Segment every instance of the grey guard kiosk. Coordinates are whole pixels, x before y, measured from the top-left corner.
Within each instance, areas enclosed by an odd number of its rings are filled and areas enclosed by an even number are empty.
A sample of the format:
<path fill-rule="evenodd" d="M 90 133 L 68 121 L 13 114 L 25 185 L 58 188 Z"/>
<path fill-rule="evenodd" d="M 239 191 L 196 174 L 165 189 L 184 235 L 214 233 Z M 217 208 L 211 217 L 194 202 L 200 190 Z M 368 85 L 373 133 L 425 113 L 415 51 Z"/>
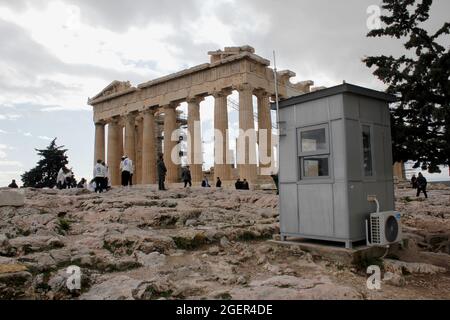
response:
<path fill-rule="evenodd" d="M 394 200 L 390 117 L 388 103 L 394 100 L 392 95 L 345 83 L 344 84 L 284 100 L 279 103 L 279 120 L 280 124 L 279 161 L 280 225 L 282 239 L 293 237 L 344 242 L 347 248 L 352 248 L 352 243 L 366 238 L 365 221 L 376 209 L 376 204 L 367 201 L 368 195 L 375 195 L 380 204 L 380 211 L 394 210 Z"/>

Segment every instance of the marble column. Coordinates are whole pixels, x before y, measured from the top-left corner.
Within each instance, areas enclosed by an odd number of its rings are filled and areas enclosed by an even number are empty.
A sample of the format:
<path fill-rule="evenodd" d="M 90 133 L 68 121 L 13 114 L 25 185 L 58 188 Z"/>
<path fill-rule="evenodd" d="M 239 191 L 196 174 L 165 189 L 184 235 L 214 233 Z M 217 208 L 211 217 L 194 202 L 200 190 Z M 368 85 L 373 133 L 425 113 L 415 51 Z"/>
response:
<path fill-rule="evenodd" d="M 259 160 L 260 168 L 271 168 L 271 161 L 268 162 L 272 155 L 272 148 L 271 144 L 272 128 L 271 116 L 269 96 L 268 92 L 262 91 L 258 91 L 256 94 L 257 98 L 258 114 L 258 138 Z M 261 130 L 264 130 L 266 134 L 260 134 L 264 131 Z M 266 140 L 263 143 L 262 139 Z"/>
<path fill-rule="evenodd" d="M 105 123 L 103 122 L 99 122 L 95 123 L 95 144 L 94 159 L 94 163 L 96 163 L 98 159 L 99 160 L 105 161 Z"/>
<path fill-rule="evenodd" d="M 177 145 L 177 141 L 172 141 L 172 136 L 173 132 L 177 130 L 176 117 L 176 105 L 172 104 L 163 107 L 164 113 L 164 161 L 167 169 L 166 180 L 167 183 L 172 183 L 179 182 L 178 171 L 178 167 L 176 163 L 176 160 L 179 155 L 175 150 Z"/>
<path fill-rule="evenodd" d="M 134 165 L 135 165 L 136 158 L 135 139 L 135 121 L 136 115 L 134 114 L 128 114 L 125 119 L 125 153 L 128 157 L 128 158 L 132 160 Z"/>
<path fill-rule="evenodd" d="M 214 127 L 215 131 L 214 148 L 214 169 L 215 181 L 219 176 L 222 181 L 231 180 L 231 164 L 227 163 L 227 156 L 229 152 L 228 123 L 227 97 L 231 94 L 231 90 L 222 90 L 212 93 L 215 99 L 214 114 Z"/>
<path fill-rule="evenodd" d="M 395 162 L 393 166 L 393 176 L 397 178 L 400 181 L 405 180 L 405 167 L 403 161 L 399 162 Z"/>
<path fill-rule="evenodd" d="M 155 133 L 155 110 L 148 110 L 144 111 L 143 120 L 143 132 L 142 155 L 142 184 L 152 184 L 156 183 L 157 176 L 156 173 L 156 156 Z"/>
<path fill-rule="evenodd" d="M 238 166 L 239 175 L 241 179 L 246 179 L 250 182 L 256 182 L 257 177 L 256 152 L 256 134 L 254 126 L 253 97 L 253 88 L 248 84 L 243 84 L 238 87 L 239 95 L 239 125 L 241 132 L 238 140 L 241 142 L 242 146 L 238 152 L 238 158 L 241 162 Z M 245 135 L 245 140 L 244 138 L 243 134 Z"/>
<path fill-rule="evenodd" d="M 187 99 L 188 107 L 188 133 L 189 131 L 188 140 L 188 162 L 190 167 L 192 179 L 193 182 L 202 182 L 202 166 L 203 162 L 202 147 L 201 128 L 200 117 L 200 102 L 204 100 L 201 96 Z"/>
<path fill-rule="evenodd" d="M 119 129 L 118 138 L 118 149 L 121 157 L 125 154 L 124 147 L 124 127 L 122 122 L 120 121 L 118 121 L 118 131 Z"/>
<path fill-rule="evenodd" d="M 122 141 L 122 126 L 119 124 L 117 119 L 113 119 L 108 125 L 108 150 L 107 163 L 109 168 L 111 180 L 111 184 L 114 186 L 120 185 L 120 164 L 122 153 L 122 149 L 120 145 L 120 141 Z"/>
<path fill-rule="evenodd" d="M 137 184 L 142 184 L 142 156 L 143 134 L 143 120 L 140 116 L 136 122 L 136 138 L 135 140 L 136 144 L 135 146 L 136 150 L 135 171 L 135 178 L 136 176 L 134 183 Z"/>

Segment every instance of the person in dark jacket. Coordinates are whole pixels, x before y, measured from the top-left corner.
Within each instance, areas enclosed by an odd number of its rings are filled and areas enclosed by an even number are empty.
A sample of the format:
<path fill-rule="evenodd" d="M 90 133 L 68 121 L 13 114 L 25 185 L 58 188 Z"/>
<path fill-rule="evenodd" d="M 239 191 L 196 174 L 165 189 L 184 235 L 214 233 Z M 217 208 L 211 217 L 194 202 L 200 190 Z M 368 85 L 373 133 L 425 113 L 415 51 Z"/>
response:
<path fill-rule="evenodd" d="M 11 184 L 7 187 L 10 188 L 17 189 L 18 187 L 18 185 L 17 185 L 15 180 L 12 180 Z"/>
<path fill-rule="evenodd" d="M 159 157 L 157 164 L 157 172 L 158 176 L 159 190 L 167 190 L 165 187 L 164 182 L 165 184 L 165 179 L 167 171 L 162 154 L 160 154 Z"/>
<path fill-rule="evenodd" d="M 205 175 L 202 181 L 201 186 L 201 187 L 205 188 L 209 188 L 211 187 L 209 183 L 208 179 Z"/>
<path fill-rule="evenodd" d="M 411 185 L 413 189 L 417 189 L 417 178 L 415 174 L 414 173 L 411 179 Z"/>
<path fill-rule="evenodd" d="M 242 180 L 241 182 L 240 178 L 238 178 L 235 184 L 236 191 L 237 190 L 241 190 L 242 188 Z"/>
<path fill-rule="evenodd" d="M 191 186 L 192 188 L 192 181 L 190 167 L 188 166 L 183 170 L 182 175 L 182 180 L 184 183 L 184 188 L 186 188 L 188 184 L 190 188 Z"/>
<path fill-rule="evenodd" d="M 419 173 L 417 180 L 417 192 L 416 196 L 418 197 L 420 196 L 420 192 L 423 192 L 425 196 L 425 198 L 428 198 L 426 189 L 427 187 L 427 182 L 426 178 L 421 174 L 423 173 Z"/>
<path fill-rule="evenodd" d="M 248 181 L 245 179 L 244 180 L 242 183 L 242 190 L 250 190 Z"/>
<path fill-rule="evenodd" d="M 221 177 L 217 177 L 216 188 L 221 188 L 222 186 L 222 182 L 220 178 Z"/>
<path fill-rule="evenodd" d="M 85 178 L 82 178 L 79 183 L 78 183 L 76 187 L 79 189 L 86 189 L 87 185 L 87 182 Z"/>

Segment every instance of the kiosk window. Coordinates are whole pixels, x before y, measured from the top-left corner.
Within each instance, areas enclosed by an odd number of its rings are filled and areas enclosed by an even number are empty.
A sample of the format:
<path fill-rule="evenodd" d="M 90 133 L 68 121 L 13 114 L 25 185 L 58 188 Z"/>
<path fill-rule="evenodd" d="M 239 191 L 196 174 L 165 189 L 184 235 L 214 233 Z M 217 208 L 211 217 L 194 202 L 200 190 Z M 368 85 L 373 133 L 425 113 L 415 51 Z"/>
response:
<path fill-rule="evenodd" d="M 325 127 L 320 129 L 310 130 L 301 132 L 301 152 L 312 152 L 322 150 L 326 150 L 327 148 L 326 133 Z"/>
<path fill-rule="evenodd" d="M 304 157 L 302 166 L 303 168 L 303 176 L 306 177 L 325 177 L 329 176 L 328 163 L 328 159 L 327 155 L 322 157 Z"/>
<path fill-rule="evenodd" d="M 299 171 L 299 180 L 306 178 L 313 178 L 328 177 L 330 176 L 329 167 L 329 152 L 328 129 L 328 125 L 319 125 L 317 126 L 298 129 L 298 134 L 299 144 L 298 149 Z"/>

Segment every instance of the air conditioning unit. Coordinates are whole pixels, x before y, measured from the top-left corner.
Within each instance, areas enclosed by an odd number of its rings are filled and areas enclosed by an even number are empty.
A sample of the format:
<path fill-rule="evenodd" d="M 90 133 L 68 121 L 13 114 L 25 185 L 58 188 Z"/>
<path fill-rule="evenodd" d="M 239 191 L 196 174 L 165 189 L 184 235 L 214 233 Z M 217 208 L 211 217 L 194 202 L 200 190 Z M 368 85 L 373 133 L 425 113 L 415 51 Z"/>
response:
<path fill-rule="evenodd" d="M 402 237 L 401 224 L 400 220 L 401 218 L 401 213 L 394 211 L 389 211 L 385 212 L 371 213 L 368 224 L 366 220 L 367 244 L 370 246 L 384 246 L 401 241 Z"/>

